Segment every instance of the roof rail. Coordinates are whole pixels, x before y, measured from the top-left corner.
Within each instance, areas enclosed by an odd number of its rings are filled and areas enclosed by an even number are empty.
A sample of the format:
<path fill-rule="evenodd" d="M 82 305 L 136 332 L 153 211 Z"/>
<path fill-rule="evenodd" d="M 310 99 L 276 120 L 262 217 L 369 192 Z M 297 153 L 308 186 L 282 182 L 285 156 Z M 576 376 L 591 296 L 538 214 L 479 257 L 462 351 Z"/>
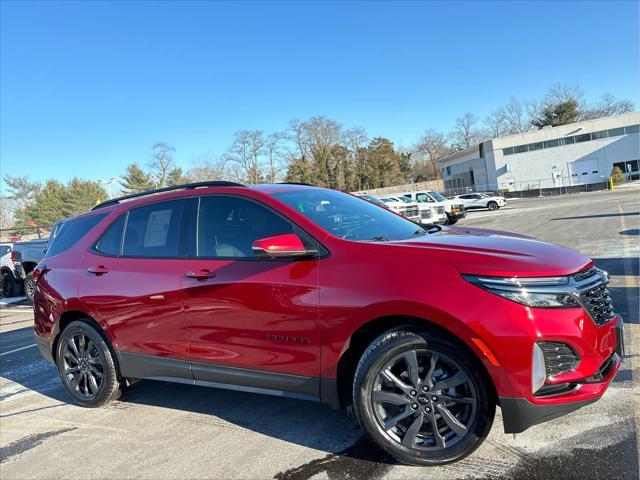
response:
<path fill-rule="evenodd" d="M 209 187 L 245 187 L 245 185 L 239 183 L 228 181 L 205 181 L 201 182 L 196 182 L 159 188 L 131 194 L 107 200 L 98 204 L 91 209 L 94 210 L 119 203 L 122 201 L 154 194 L 162 193 L 177 190 L 186 190 L 198 188 Z"/>

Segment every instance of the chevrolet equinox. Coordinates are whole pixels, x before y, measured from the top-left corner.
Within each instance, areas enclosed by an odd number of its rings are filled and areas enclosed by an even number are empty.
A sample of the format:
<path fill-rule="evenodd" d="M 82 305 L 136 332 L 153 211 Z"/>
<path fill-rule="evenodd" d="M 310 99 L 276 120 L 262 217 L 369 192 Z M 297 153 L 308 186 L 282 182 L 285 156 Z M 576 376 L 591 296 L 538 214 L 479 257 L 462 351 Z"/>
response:
<path fill-rule="evenodd" d="M 416 465 L 434 465 L 458 460 L 474 451 L 489 433 L 497 405 L 501 408 L 505 433 L 515 433 L 598 400 L 615 376 L 622 358 L 622 319 L 614 311 L 607 286 L 609 277 L 581 253 L 518 234 L 458 227 L 420 226 L 395 213 L 346 193 L 297 184 L 246 186 L 229 182 L 202 182 L 125 196 L 107 201 L 57 226 L 46 256 L 35 269 L 35 334 L 42 355 L 55 364 L 67 395 L 84 407 L 97 407 L 117 398 L 135 379 L 153 379 L 322 401 L 336 408 L 351 407 L 364 431 L 398 461 Z"/>

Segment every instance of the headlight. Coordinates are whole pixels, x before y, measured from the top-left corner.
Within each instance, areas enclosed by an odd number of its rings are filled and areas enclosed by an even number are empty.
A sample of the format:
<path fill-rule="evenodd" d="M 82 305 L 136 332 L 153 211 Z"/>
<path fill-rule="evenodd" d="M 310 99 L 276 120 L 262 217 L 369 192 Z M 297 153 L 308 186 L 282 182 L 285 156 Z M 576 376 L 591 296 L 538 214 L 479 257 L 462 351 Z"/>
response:
<path fill-rule="evenodd" d="M 578 294 L 569 286 L 569 277 L 546 277 L 524 278 L 485 277 L 470 275 L 462 275 L 466 280 L 492 293 L 521 304 L 539 308 L 568 308 L 581 307 L 575 295 Z"/>

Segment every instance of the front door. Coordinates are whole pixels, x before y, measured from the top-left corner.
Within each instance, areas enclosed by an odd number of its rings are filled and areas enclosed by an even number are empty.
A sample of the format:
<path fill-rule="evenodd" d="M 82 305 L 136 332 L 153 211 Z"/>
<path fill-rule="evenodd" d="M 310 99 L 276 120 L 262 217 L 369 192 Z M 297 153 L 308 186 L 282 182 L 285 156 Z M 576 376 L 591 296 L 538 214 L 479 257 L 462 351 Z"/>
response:
<path fill-rule="evenodd" d="M 223 195 L 201 196 L 197 210 L 195 249 L 184 263 L 183 285 L 186 324 L 189 332 L 192 372 L 196 380 L 215 383 L 236 384 L 249 389 L 285 391 L 314 396 L 318 394 L 320 363 L 320 342 L 318 320 L 318 259 L 296 261 L 259 259 L 255 257 L 251 247 L 254 240 L 289 233 L 297 233 L 306 242 L 314 242 L 306 234 L 270 208 L 246 197 Z"/>
<path fill-rule="evenodd" d="M 188 360 L 188 341 L 183 312 L 183 297 L 180 291 L 183 271 L 183 243 L 181 239 L 181 227 L 185 210 L 185 200 L 173 200 L 155 203 L 135 208 L 124 214 L 113 223 L 92 249 L 83 256 L 78 284 L 79 296 L 99 323 L 104 324 L 111 335 L 114 346 L 122 356 L 124 375 L 134 377 L 190 376 Z"/>

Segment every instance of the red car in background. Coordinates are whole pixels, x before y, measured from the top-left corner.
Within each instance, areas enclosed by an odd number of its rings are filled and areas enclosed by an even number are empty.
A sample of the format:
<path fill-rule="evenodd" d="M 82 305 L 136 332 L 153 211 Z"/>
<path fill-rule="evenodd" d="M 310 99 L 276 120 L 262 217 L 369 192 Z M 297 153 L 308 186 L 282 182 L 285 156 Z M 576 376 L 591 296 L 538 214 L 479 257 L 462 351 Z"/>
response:
<path fill-rule="evenodd" d="M 408 464 L 431 465 L 459 460 L 478 447 L 491 429 L 496 405 L 501 407 L 505 433 L 518 432 L 597 400 L 604 392 L 620 366 L 622 319 L 614 312 L 607 288 L 608 276 L 580 253 L 521 235 L 460 227 L 421 227 L 394 213 L 348 194 L 309 186 L 286 184 L 247 186 L 225 182 L 203 182 L 113 199 L 59 225 L 45 259 L 35 268 L 35 333 L 41 353 L 56 365 L 66 392 L 78 404 L 94 408 L 116 398 L 132 379 L 156 379 L 322 401 L 339 408 L 351 405 L 364 431 L 395 458 Z"/>

